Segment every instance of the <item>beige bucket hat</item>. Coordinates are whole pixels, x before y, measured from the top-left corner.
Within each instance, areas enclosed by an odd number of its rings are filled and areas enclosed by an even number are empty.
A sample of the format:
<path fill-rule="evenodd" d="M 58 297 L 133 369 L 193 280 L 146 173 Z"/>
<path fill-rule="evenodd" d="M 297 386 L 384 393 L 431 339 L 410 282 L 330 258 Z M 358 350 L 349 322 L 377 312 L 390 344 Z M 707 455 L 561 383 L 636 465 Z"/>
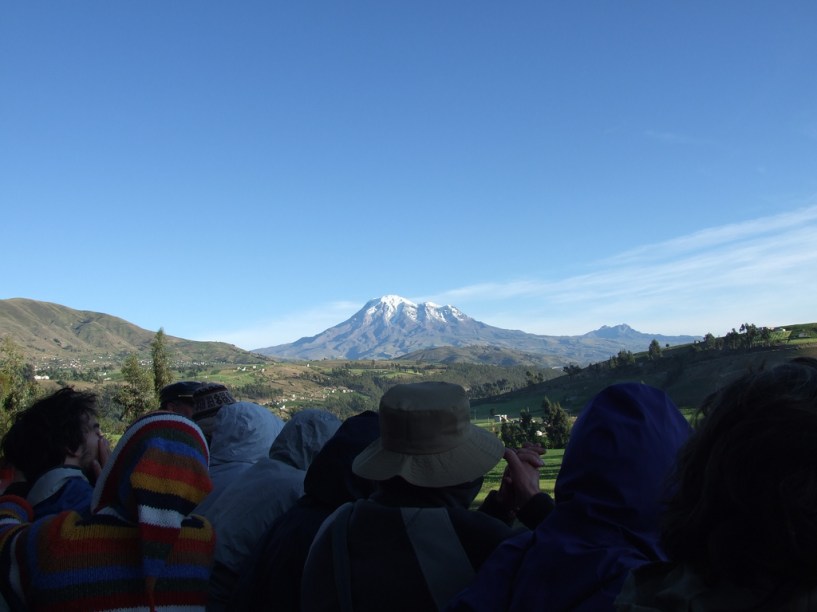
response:
<path fill-rule="evenodd" d="M 464 389 L 458 385 L 440 381 L 397 385 L 388 390 L 381 400 L 379 409 L 380 437 L 357 456 L 353 464 L 354 473 L 364 478 L 378 481 L 400 476 L 411 484 L 428 487 L 446 487 L 471 481 L 483 475 L 497 464 L 504 452 L 504 445 L 495 435 L 470 423 L 470 405 Z"/>

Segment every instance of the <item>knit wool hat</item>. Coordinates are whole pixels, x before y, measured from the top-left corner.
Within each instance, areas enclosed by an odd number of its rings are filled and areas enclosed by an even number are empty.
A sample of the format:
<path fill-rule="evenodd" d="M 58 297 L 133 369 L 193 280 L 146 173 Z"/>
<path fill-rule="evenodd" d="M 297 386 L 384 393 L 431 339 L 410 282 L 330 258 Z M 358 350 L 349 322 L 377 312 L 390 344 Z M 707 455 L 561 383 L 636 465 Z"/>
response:
<path fill-rule="evenodd" d="M 212 383 L 204 383 L 197 389 L 193 392 L 193 401 L 194 405 L 192 418 L 200 427 L 208 439 L 212 434 L 216 415 L 222 406 L 236 403 L 236 401 L 224 384 Z"/>
<path fill-rule="evenodd" d="M 167 403 L 182 400 L 192 402 L 194 392 L 202 386 L 202 382 L 192 381 L 180 381 L 164 386 L 160 391 L 160 405 L 164 406 Z"/>
<path fill-rule="evenodd" d="M 445 487 L 472 481 L 483 475 L 497 464 L 504 452 L 504 445 L 495 435 L 470 423 L 470 405 L 464 389 L 458 385 L 441 382 L 424 382 L 397 385 L 388 390 L 381 400 L 379 411 L 380 437 L 357 456 L 353 464 L 353 472 L 361 477 L 379 481 L 399 476 L 411 484 L 426 487 Z"/>

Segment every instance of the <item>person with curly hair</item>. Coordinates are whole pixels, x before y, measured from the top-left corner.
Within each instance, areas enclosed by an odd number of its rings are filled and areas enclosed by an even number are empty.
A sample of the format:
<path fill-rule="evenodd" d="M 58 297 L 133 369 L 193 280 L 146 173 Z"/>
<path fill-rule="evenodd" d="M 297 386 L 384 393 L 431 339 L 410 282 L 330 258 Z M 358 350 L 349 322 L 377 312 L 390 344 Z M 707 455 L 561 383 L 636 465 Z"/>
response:
<path fill-rule="evenodd" d="M 3 458 L 25 477 L 25 482 L 14 484 L 9 491 L 25 496 L 33 508 L 35 520 L 67 510 L 75 510 L 85 515 L 89 515 L 93 484 L 110 454 L 109 445 L 100 430 L 96 394 L 77 391 L 69 386 L 37 401 L 20 413 L 2 441 Z"/>
<path fill-rule="evenodd" d="M 798 358 L 768 370 L 747 374 L 703 401 L 696 430 L 680 453 L 674 477 L 675 489 L 664 515 L 662 541 L 670 562 L 645 566 L 632 573 L 615 603 L 619 611 L 646 611 L 817 610 L 817 359 Z"/>

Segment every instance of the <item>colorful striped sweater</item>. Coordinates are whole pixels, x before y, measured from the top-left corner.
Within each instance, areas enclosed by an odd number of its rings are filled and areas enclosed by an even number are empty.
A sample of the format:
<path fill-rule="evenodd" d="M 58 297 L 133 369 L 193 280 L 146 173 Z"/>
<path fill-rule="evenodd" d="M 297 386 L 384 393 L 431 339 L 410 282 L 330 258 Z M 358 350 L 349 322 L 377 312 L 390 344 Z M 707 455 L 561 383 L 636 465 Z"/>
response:
<path fill-rule="evenodd" d="M 204 519 L 189 514 L 211 488 L 207 469 L 207 448 L 200 430 L 189 420 L 165 413 L 153 413 L 135 422 L 120 440 L 95 489 L 92 517 L 85 519 L 72 510 L 31 523 L 32 509 L 24 499 L 12 496 L 0 497 L 0 589 L 12 610 L 75 611 L 117 610 L 144 611 L 204 610 L 215 539 L 211 525 Z"/>

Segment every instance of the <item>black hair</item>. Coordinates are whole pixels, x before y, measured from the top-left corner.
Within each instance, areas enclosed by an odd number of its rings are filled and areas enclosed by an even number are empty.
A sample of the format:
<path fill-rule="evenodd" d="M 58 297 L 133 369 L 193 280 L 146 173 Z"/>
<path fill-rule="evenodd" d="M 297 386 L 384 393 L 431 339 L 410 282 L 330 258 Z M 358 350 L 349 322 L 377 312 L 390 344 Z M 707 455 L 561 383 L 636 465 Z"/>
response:
<path fill-rule="evenodd" d="M 50 395 L 37 401 L 16 416 L 15 421 L 0 444 L 3 457 L 23 473 L 27 480 L 32 481 L 48 470 L 63 464 L 66 453 L 75 451 L 83 444 L 87 419 L 92 416 L 98 418 L 96 394 L 76 391 L 70 387 L 65 387 Z"/>
<path fill-rule="evenodd" d="M 669 501 L 662 531 L 663 546 L 671 560 L 689 565 L 711 583 L 724 579 L 743 586 L 785 588 L 817 584 L 817 359 L 798 358 L 768 370 L 747 374 L 706 399 L 700 409 L 696 430 L 680 453 L 674 478 L 675 492 Z"/>

